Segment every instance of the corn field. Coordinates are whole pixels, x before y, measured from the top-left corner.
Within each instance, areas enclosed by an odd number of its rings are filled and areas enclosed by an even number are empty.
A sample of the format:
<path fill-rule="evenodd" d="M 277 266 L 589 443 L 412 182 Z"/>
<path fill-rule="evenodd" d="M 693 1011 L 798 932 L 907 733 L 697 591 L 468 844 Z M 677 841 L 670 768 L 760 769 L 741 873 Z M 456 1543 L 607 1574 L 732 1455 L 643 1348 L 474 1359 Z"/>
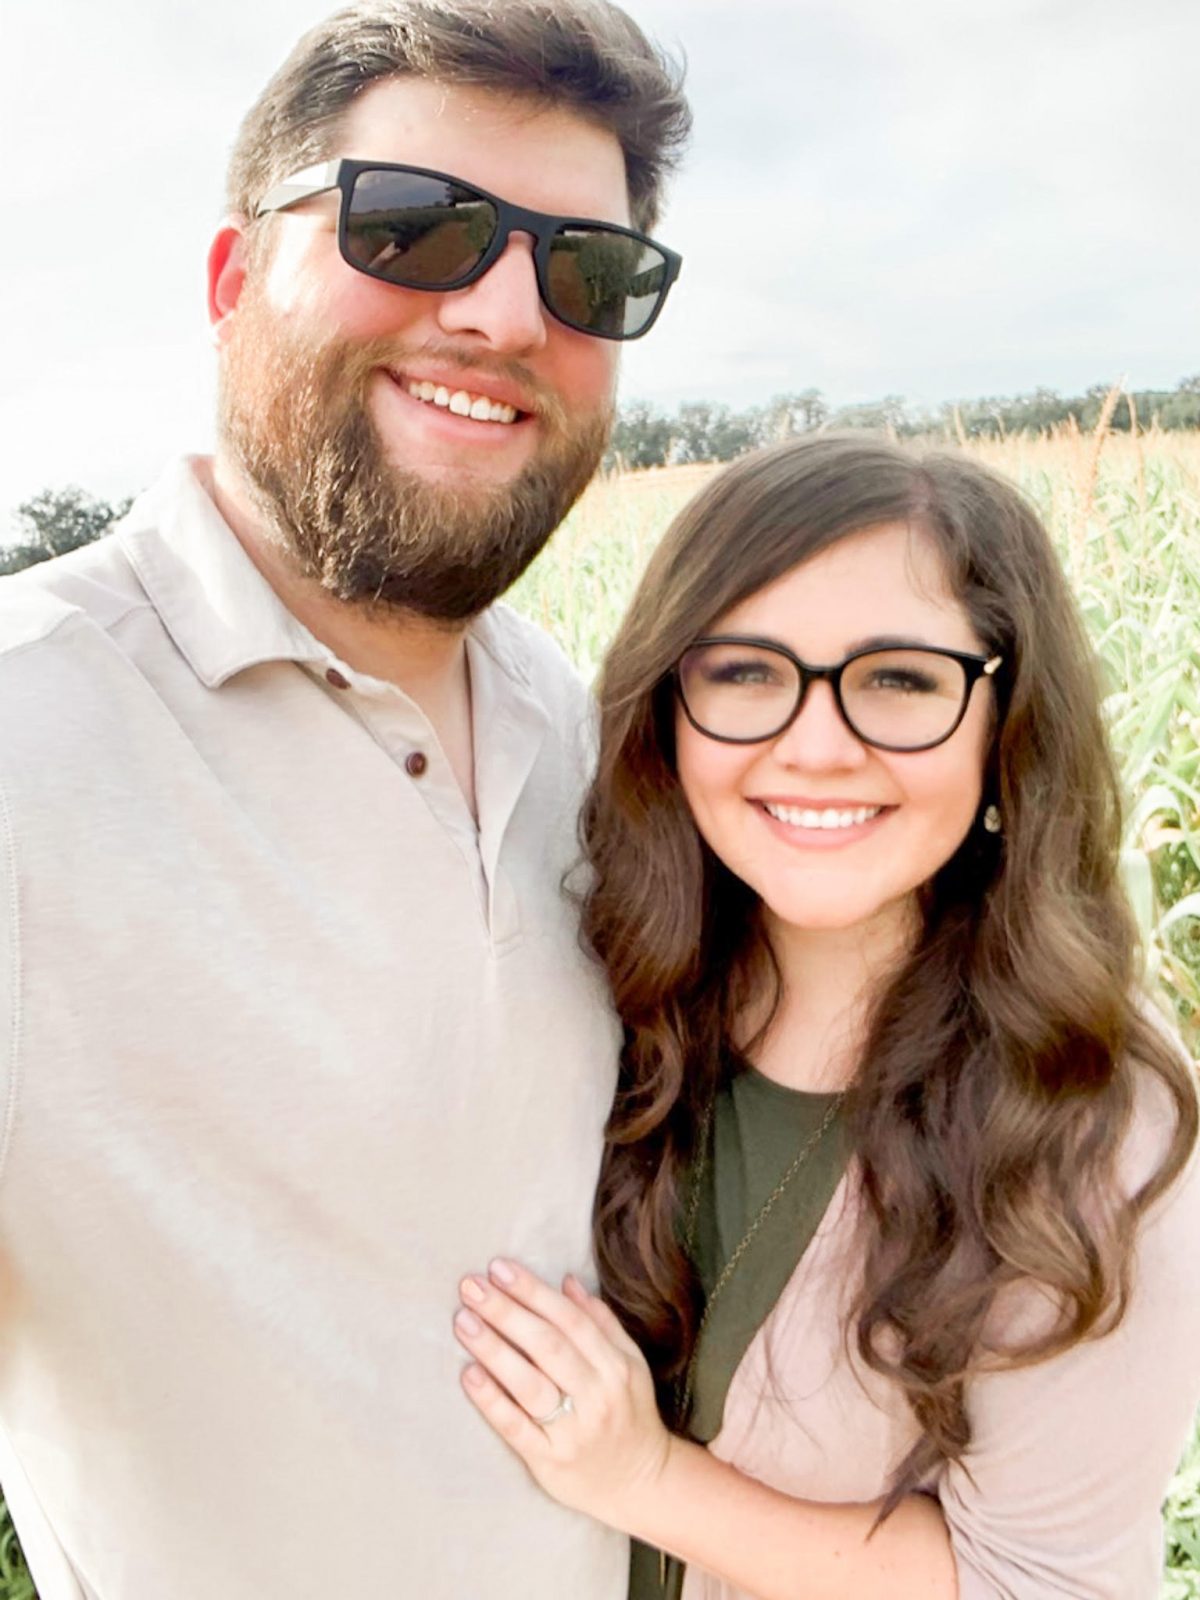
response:
<path fill-rule="evenodd" d="M 971 444 L 971 453 L 1017 480 L 1048 520 L 1103 667 L 1108 718 L 1128 797 L 1122 866 L 1141 927 L 1149 975 L 1195 1056 L 1200 1045 L 1200 434 L 1107 431 L 1118 398 L 1114 390 L 1093 434 L 1069 427 L 1041 437 L 1022 436 Z M 650 551 L 672 515 L 714 469 L 693 466 L 598 480 L 511 596 L 519 608 L 550 631 L 589 679 L 593 675 Z M 1173 1483 L 1166 1508 L 1167 1564 L 1160 1600 L 1200 1600 L 1200 1438 L 1195 1434 Z M 30 1600 L 34 1594 L 0 1501 L 0 1600 Z"/>

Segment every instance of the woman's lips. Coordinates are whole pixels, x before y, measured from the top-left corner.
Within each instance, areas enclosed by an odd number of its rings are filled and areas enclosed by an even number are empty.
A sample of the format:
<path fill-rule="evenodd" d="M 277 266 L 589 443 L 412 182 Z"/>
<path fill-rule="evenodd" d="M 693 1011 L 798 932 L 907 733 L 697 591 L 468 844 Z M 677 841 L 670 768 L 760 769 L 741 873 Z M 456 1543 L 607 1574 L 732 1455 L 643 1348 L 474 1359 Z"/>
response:
<path fill-rule="evenodd" d="M 773 834 L 787 844 L 806 848 L 833 849 L 857 842 L 869 836 L 885 823 L 896 807 L 843 801 L 835 805 L 806 806 L 778 801 L 755 800 L 751 802 Z"/>

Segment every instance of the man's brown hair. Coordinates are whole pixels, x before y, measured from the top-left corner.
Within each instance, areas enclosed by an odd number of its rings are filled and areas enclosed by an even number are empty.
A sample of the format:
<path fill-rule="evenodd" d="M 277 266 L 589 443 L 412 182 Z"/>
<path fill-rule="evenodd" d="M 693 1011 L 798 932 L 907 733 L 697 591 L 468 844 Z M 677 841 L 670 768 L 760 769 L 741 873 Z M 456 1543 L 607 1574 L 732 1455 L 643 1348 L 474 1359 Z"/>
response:
<path fill-rule="evenodd" d="M 677 160 L 690 131 L 690 112 L 682 91 L 682 67 L 651 42 L 627 14 L 608 0 L 366 0 L 336 13 L 303 36 L 244 119 L 231 156 L 226 198 L 230 211 L 250 218 L 266 190 L 295 172 L 335 156 L 339 128 L 349 104 L 371 84 L 391 77 L 409 75 L 521 96 L 574 113 L 615 135 L 624 153 L 631 212 L 635 225 L 648 230 L 656 223 L 663 179 Z"/>

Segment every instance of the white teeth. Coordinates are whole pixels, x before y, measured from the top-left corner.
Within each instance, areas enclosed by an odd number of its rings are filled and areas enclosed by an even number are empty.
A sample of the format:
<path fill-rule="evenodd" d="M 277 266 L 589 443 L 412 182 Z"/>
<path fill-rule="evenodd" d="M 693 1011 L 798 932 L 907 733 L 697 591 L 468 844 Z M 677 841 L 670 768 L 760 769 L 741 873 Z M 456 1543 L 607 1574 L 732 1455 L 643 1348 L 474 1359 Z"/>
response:
<path fill-rule="evenodd" d="M 764 808 L 771 816 L 793 827 L 830 830 L 860 825 L 878 815 L 883 808 L 878 806 L 847 809 L 829 809 L 819 810 L 782 805 L 763 802 Z"/>
<path fill-rule="evenodd" d="M 462 390 L 451 392 L 444 386 L 435 384 L 428 380 L 408 380 L 405 385 L 408 393 L 414 398 L 473 420 L 507 424 L 515 422 L 519 413 L 514 406 Z"/>

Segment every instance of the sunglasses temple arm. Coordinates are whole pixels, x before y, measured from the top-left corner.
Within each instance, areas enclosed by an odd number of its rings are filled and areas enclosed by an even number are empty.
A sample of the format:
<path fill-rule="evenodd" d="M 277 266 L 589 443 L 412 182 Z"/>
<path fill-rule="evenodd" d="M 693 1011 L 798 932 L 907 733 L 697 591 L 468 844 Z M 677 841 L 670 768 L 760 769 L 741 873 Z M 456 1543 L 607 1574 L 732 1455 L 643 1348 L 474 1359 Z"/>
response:
<path fill-rule="evenodd" d="M 310 167 L 275 186 L 261 200 L 255 210 L 256 216 L 269 212 L 286 210 L 316 195 L 337 187 L 341 162 L 336 160 Z"/>

